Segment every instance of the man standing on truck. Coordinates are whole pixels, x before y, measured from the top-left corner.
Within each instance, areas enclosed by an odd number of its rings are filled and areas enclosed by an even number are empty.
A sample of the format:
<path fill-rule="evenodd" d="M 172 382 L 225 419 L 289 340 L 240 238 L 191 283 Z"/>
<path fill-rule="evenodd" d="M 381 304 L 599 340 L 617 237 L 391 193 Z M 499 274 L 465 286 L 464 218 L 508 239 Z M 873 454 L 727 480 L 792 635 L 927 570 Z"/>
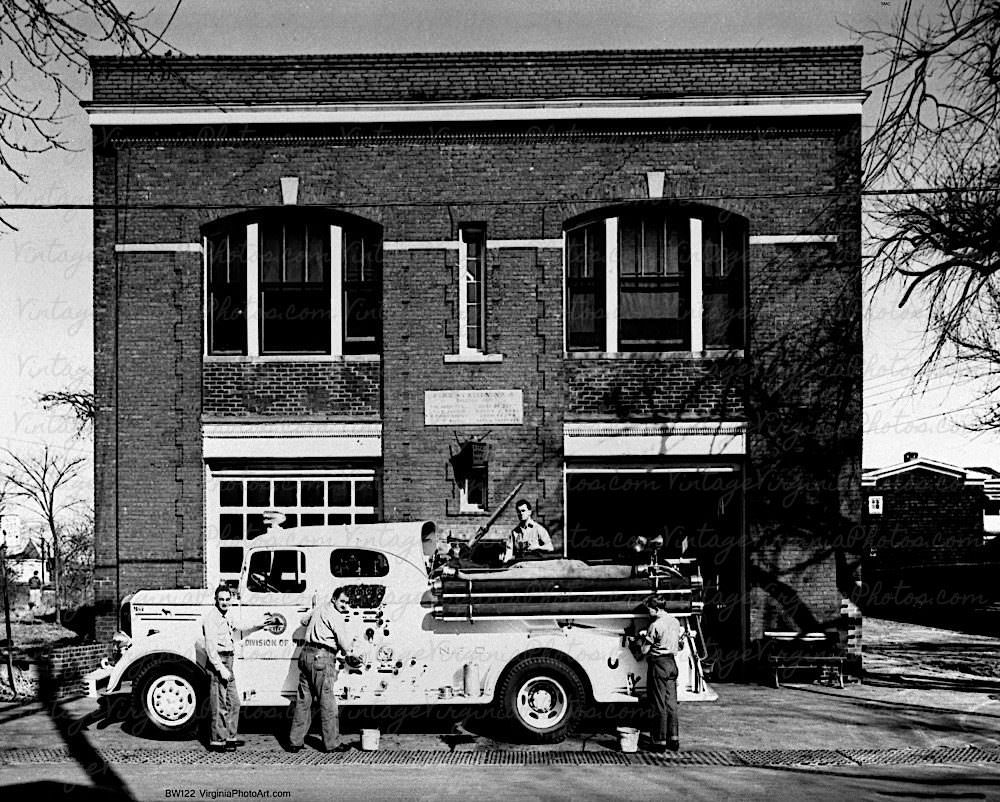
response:
<path fill-rule="evenodd" d="M 553 553 L 554 547 L 551 538 L 545 527 L 533 520 L 533 513 L 532 506 L 529 501 L 522 499 L 516 503 L 516 509 L 519 519 L 519 523 L 512 531 L 508 543 L 508 554 L 516 558 L 534 554 Z"/>
<path fill-rule="evenodd" d="M 245 743 L 236 739 L 240 707 L 240 699 L 233 673 L 235 641 L 272 624 L 270 618 L 263 623 L 244 630 L 235 629 L 228 615 L 232 599 L 230 587 L 223 583 L 215 589 L 215 606 L 202 617 L 202 625 L 210 679 L 211 730 L 209 747 L 210 751 L 232 751 Z"/>
<path fill-rule="evenodd" d="M 337 588 L 327 601 L 314 607 L 300 622 L 306 627 L 304 642 L 298 660 L 299 678 L 293 720 L 285 750 L 295 753 L 301 750 L 313 718 L 312 708 L 314 700 L 319 703 L 324 749 L 328 752 L 341 750 L 337 702 L 334 688 L 340 665 L 352 640 L 345 617 L 350 613 L 350 598 L 345 588 Z"/>
<path fill-rule="evenodd" d="M 653 619 L 645 633 L 640 633 L 639 641 L 641 653 L 647 657 L 647 697 L 654 715 L 651 731 L 652 751 L 677 751 L 679 747 L 679 733 L 677 687 L 678 670 L 675 655 L 681 651 L 681 629 L 678 620 L 666 612 L 666 605 L 661 597 L 654 595 L 646 599 L 644 603 Z"/>

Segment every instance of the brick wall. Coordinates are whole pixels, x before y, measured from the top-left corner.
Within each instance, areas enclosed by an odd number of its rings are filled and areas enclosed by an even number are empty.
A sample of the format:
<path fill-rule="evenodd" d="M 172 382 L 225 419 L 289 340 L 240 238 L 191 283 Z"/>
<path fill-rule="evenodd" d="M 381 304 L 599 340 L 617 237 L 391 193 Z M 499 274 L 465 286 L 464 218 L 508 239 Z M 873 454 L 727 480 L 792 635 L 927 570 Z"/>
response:
<path fill-rule="evenodd" d="M 333 416 L 379 418 L 381 395 L 381 365 L 377 362 L 339 362 L 317 363 L 280 362 L 262 363 L 208 361 L 203 367 L 203 413 L 206 417 L 219 418 L 264 416 L 300 420 L 312 418 L 327 420 Z"/>
<path fill-rule="evenodd" d="M 969 559 L 974 549 L 982 545 L 984 532 L 983 521 L 984 494 L 982 487 L 966 487 L 963 478 L 920 469 L 916 469 L 881 479 L 875 488 L 865 488 L 865 496 L 878 495 L 883 498 L 883 515 L 869 515 L 865 504 L 865 518 L 871 534 L 871 545 L 875 552 L 869 562 L 874 567 L 884 568 L 911 565 L 957 562 Z"/>
<path fill-rule="evenodd" d="M 845 532 L 859 524 L 858 496 L 851 490 L 860 457 L 860 219 L 858 127 L 855 119 L 821 121 L 753 121 L 547 125 L 362 127 L 349 131 L 266 128 L 117 132 L 109 142 L 96 130 L 95 200 L 119 205 L 119 215 L 96 214 L 95 291 L 98 496 L 98 599 L 109 601 L 140 585 L 199 585 L 203 534 L 199 418 L 269 415 L 317 420 L 381 414 L 383 425 L 383 508 L 386 519 L 433 518 L 443 531 L 470 533 L 484 518 L 461 514 L 448 460 L 450 449 L 467 436 L 485 436 L 491 444 L 490 499 L 494 505 L 518 482 L 558 541 L 562 534 L 562 422 L 569 419 L 746 418 L 751 432 L 746 475 L 754 631 L 782 621 L 812 626 L 838 616 L 844 581 Z M 231 212 L 233 203 L 250 208 L 280 205 L 279 177 L 300 176 L 299 203 L 330 205 L 379 223 L 387 240 L 454 240 L 461 222 L 486 220 L 489 239 L 559 238 L 565 220 L 619 200 L 646 199 L 645 172 L 665 169 L 667 198 L 707 197 L 750 220 L 750 234 L 837 234 L 836 245 L 752 246 L 748 279 L 751 327 L 746 360 L 562 358 L 562 255 L 556 248 L 489 251 L 487 348 L 504 357 L 498 364 L 448 364 L 443 357 L 457 350 L 457 267 L 454 249 L 385 252 L 383 363 L 201 363 L 201 265 L 197 255 L 112 254 L 113 242 L 198 242 L 202 225 Z M 523 389 L 524 426 L 425 427 L 425 389 Z M 122 97 L 109 63 L 98 62 L 104 100 Z M 844 89 L 856 79 L 835 73 L 828 84 Z M 149 201 L 182 207 L 170 210 L 137 208 Z M 513 524 L 512 511 L 498 526 Z"/>
<path fill-rule="evenodd" d="M 656 98 L 682 95 L 807 94 L 860 91 L 861 47 L 831 47 L 827 48 L 739 49 L 601 52 L 395 54 L 250 57 L 246 56 L 149 59 L 91 58 L 94 103 L 187 104 L 294 102 L 351 102 L 569 98 L 590 97 Z"/>
<path fill-rule="evenodd" d="M 87 673 L 100 667 L 101 659 L 107 655 L 108 647 L 106 643 L 98 643 L 58 648 L 52 650 L 42 657 L 46 662 L 49 673 L 59 696 L 74 696 L 87 694 L 87 687 L 84 678 Z"/>

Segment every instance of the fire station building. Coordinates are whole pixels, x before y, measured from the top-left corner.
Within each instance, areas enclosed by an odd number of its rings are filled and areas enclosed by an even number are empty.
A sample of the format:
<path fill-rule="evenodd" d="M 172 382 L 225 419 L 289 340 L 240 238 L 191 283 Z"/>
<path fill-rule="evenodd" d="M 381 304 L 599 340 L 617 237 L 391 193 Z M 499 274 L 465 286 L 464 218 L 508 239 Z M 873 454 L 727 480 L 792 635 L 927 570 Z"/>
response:
<path fill-rule="evenodd" d="M 431 519 L 441 538 L 470 537 L 518 487 L 565 556 L 613 560 L 633 535 L 663 534 L 667 556 L 698 557 L 707 584 L 706 633 L 721 660 L 738 661 L 767 629 L 821 630 L 833 626 L 848 589 L 861 504 L 860 47 L 786 49 L 93 59 L 93 100 L 87 105 L 94 136 L 97 579 L 100 636 L 110 633 L 118 599 L 135 588 L 197 586 L 238 577 L 244 546 L 264 531 L 269 510 L 284 513 L 284 526 Z M 516 522 L 512 503 L 490 530 L 503 537 Z"/>

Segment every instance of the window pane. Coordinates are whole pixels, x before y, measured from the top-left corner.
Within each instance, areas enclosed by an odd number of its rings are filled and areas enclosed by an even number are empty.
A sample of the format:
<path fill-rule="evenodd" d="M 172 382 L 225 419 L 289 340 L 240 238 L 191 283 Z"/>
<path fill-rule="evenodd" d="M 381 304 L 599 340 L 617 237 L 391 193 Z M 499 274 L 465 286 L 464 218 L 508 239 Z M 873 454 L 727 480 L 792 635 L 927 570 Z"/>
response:
<path fill-rule="evenodd" d="M 320 526 L 325 523 L 324 514 L 303 514 L 301 517 L 301 526 Z"/>
<path fill-rule="evenodd" d="M 330 562 L 331 574 L 336 577 L 382 577 L 387 575 L 389 571 L 389 566 L 387 558 L 379 552 L 363 549 L 336 549 L 331 553 Z"/>
<path fill-rule="evenodd" d="M 327 517 L 327 523 L 330 525 L 343 525 L 352 523 L 350 514 L 344 513 L 338 514 L 329 514 Z"/>
<path fill-rule="evenodd" d="M 298 515 L 293 513 L 287 513 L 285 516 L 285 520 L 281 523 L 281 528 L 292 528 L 298 526 Z"/>
<path fill-rule="evenodd" d="M 220 572 L 225 573 L 239 573 L 242 567 L 243 555 L 243 547 L 223 547 L 219 549 L 220 561 Z"/>
<path fill-rule="evenodd" d="M 643 251 L 642 274 L 649 276 L 663 275 L 665 271 L 663 260 L 663 221 L 645 220 L 642 225 Z"/>
<path fill-rule="evenodd" d="M 296 550 L 278 550 L 274 551 L 259 551 L 252 554 L 248 567 L 247 587 L 251 592 L 264 593 L 299 593 L 305 591 L 305 580 L 302 574 L 304 570 L 304 555 Z"/>
<path fill-rule="evenodd" d="M 619 224 L 620 230 L 619 265 L 619 274 L 623 276 L 639 274 L 639 262 L 641 255 L 641 225 L 635 220 L 620 219 Z"/>
<path fill-rule="evenodd" d="M 299 223 L 293 223 L 285 225 L 285 249 L 284 258 L 285 264 L 284 281 L 290 283 L 297 283 L 305 281 L 305 238 L 306 230 L 304 225 Z"/>
<path fill-rule="evenodd" d="M 260 251 L 259 255 L 260 263 L 260 281 L 265 282 L 280 282 L 283 277 L 282 262 L 283 248 L 282 225 L 270 223 L 260 225 Z"/>
<path fill-rule="evenodd" d="M 365 285 L 357 285 L 344 290 L 344 299 L 345 353 L 375 353 L 380 327 L 380 313 L 376 290 Z"/>
<path fill-rule="evenodd" d="M 567 236 L 567 256 L 568 276 L 574 278 L 589 277 L 588 266 L 586 258 L 586 229 L 581 228 L 569 232 Z"/>
<path fill-rule="evenodd" d="M 298 483 L 295 481 L 276 481 L 274 484 L 274 502 L 275 506 L 298 506 Z"/>
<path fill-rule="evenodd" d="M 330 325 L 331 315 L 329 291 L 325 288 L 311 289 L 300 287 L 263 288 L 261 295 L 262 335 L 261 348 L 263 353 L 328 353 L 330 348 Z"/>
<path fill-rule="evenodd" d="M 344 280 L 348 282 L 359 282 L 365 280 L 364 261 L 365 253 L 363 240 L 355 235 L 349 234 L 345 237 L 344 266 Z"/>
<path fill-rule="evenodd" d="M 367 524 L 379 522 L 379 517 L 377 513 L 369 514 L 359 514 L 361 513 L 355 515 L 355 524 Z"/>
<path fill-rule="evenodd" d="M 355 505 L 361 507 L 372 507 L 376 505 L 375 481 L 357 481 L 355 484 Z"/>
<path fill-rule="evenodd" d="M 270 488 L 272 484 L 268 481 L 247 481 L 247 506 L 254 507 L 266 507 L 271 505 Z"/>
<path fill-rule="evenodd" d="M 351 505 L 351 483 L 348 481 L 328 481 L 328 505 L 332 507 L 345 507 Z"/>
<path fill-rule="evenodd" d="M 307 507 L 315 507 L 324 505 L 324 481 L 311 481 L 305 480 L 301 482 L 302 506 Z"/>
<path fill-rule="evenodd" d="M 220 516 L 220 540 L 243 540 L 243 514 L 224 514 Z"/>
<path fill-rule="evenodd" d="M 228 235 L 221 234 L 208 238 L 209 255 L 210 281 L 213 285 L 230 283 L 229 268 L 229 254 L 228 250 L 229 240 Z"/>
<path fill-rule="evenodd" d="M 219 501 L 221 506 L 243 506 L 243 483 L 240 481 L 221 481 L 219 487 Z"/>
<path fill-rule="evenodd" d="M 251 540 L 264 534 L 267 530 L 267 528 L 262 514 L 248 514 L 246 519 L 247 539 Z"/>
<path fill-rule="evenodd" d="M 316 224 L 308 227 L 307 232 L 307 268 L 305 280 L 311 282 L 324 282 L 328 271 L 327 266 L 330 260 L 330 227 Z"/>

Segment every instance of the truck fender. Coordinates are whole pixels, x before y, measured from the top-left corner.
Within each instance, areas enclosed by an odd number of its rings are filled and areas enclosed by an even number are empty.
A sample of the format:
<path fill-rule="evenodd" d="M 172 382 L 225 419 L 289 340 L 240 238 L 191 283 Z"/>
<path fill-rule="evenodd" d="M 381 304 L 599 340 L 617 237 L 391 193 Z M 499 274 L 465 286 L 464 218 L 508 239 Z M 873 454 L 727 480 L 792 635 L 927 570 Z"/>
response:
<path fill-rule="evenodd" d="M 205 659 L 204 650 L 192 642 L 185 644 L 178 643 L 176 636 L 154 635 L 142 639 L 141 645 L 135 643 L 125 651 L 120 660 L 112 668 L 107 687 L 107 692 L 114 692 L 120 689 L 122 681 L 134 675 L 140 665 L 155 661 L 168 660 L 186 663 L 196 667 L 200 672 L 204 672 Z"/>

